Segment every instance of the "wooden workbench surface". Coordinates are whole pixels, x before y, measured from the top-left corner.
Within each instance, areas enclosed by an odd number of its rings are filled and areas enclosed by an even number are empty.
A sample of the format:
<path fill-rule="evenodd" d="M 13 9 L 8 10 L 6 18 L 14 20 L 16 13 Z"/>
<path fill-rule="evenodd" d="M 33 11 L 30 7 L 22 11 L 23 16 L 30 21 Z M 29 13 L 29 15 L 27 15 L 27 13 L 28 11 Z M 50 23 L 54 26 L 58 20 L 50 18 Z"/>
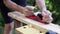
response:
<path fill-rule="evenodd" d="M 45 34 L 45 33 L 33 28 L 31 28 L 28 26 L 24 26 L 22 27 L 16 28 L 16 33 L 19 34 L 21 33 L 22 34 Z M 18 32 L 19 32 L 20 33 L 18 33 Z"/>
<path fill-rule="evenodd" d="M 60 26 L 56 26 L 53 24 L 52 23 L 48 24 L 43 24 L 39 22 L 29 19 L 23 16 L 21 16 L 23 15 L 18 12 L 10 12 L 8 15 L 13 18 L 26 24 L 30 24 L 34 27 L 32 28 L 35 28 L 44 32 L 48 32 L 46 31 L 51 30 L 60 34 Z"/>

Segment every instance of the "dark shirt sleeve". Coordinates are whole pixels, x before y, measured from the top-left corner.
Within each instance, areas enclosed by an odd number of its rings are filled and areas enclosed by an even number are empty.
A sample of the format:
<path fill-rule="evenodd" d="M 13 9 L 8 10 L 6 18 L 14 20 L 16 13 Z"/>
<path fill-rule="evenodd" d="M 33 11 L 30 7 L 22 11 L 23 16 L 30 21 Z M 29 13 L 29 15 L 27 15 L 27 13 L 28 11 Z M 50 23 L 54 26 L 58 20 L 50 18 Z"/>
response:
<path fill-rule="evenodd" d="M 27 1 L 25 0 L 19 0 L 20 5 L 24 7 L 27 5 Z"/>
<path fill-rule="evenodd" d="M 12 0 L 12 1 L 21 6 L 25 7 L 27 5 L 27 1 L 25 0 Z"/>

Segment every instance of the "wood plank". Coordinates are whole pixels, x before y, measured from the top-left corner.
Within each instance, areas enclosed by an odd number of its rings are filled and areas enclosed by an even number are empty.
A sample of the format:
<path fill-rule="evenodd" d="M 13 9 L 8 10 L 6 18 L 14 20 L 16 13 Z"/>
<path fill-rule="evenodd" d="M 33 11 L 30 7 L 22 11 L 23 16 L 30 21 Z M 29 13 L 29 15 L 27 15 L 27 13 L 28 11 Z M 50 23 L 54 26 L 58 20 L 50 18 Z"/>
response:
<path fill-rule="evenodd" d="M 29 19 L 25 17 L 24 16 L 24 15 L 18 12 L 11 12 L 7 14 L 9 15 L 9 16 L 13 18 L 26 24 L 30 24 L 35 28 L 41 31 L 46 32 L 49 30 L 51 30 L 60 34 L 60 26 L 56 28 L 54 24 L 54 26 L 52 25 L 50 24 L 52 23 L 48 24 L 43 24 L 39 22 Z M 23 16 L 22 17 L 22 15 L 23 15 Z"/>
<path fill-rule="evenodd" d="M 23 26 L 18 28 L 16 28 L 17 33 L 15 34 L 46 34 L 44 32 L 40 32 L 40 31 L 34 28 L 30 28 L 27 24 L 27 26 Z"/>

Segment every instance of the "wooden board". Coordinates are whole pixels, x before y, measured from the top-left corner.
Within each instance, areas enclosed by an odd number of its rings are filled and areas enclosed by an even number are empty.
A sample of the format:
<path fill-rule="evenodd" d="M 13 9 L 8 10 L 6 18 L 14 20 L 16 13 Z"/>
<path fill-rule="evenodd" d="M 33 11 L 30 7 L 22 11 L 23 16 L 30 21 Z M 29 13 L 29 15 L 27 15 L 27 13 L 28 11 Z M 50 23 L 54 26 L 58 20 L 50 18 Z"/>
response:
<path fill-rule="evenodd" d="M 18 12 L 11 12 L 7 14 L 9 15 L 9 16 L 13 18 L 26 24 L 31 24 L 33 28 L 37 28 L 36 29 L 41 31 L 46 32 L 49 30 L 51 30 L 60 34 L 60 26 L 56 27 L 55 26 L 55 25 L 51 23 L 49 24 L 43 24 L 39 22 L 29 19 L 25 17 L 24 16 L 24 15 Z"/>
<path fill-rule="evenodd" d="M 21 26 L 23 27 L 16 28 L 16 34 L 46 34 L 44 32 L 40 32 L 39 30 L 32 28 L 31 28 L 28 26 Z"/>

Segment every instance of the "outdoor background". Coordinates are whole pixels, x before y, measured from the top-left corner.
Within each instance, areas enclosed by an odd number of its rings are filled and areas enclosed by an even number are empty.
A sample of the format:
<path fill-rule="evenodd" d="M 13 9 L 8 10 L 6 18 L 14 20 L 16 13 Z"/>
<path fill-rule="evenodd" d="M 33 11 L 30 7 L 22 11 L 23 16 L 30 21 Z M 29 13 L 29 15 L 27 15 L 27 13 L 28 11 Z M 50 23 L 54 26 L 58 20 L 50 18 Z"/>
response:
<path fill-rule="evenodd" d="M 46 3 L 47 9 L 51 11 L 52 12 L 53 20 L 54 18 L 53 23 L 60 25 L 60 0 L 46 0 Z M 3 34 L 4 22 L 3 18 L 1 14 L 1 11 L 0 14 L 0 34 Z M 37 7 L 36 2 L 35 4 L 35 0 L 27 0 L 27 3 L 30 5 Z M 39 11 L 39 8 L 35 10 L 35 11 Z"/>

